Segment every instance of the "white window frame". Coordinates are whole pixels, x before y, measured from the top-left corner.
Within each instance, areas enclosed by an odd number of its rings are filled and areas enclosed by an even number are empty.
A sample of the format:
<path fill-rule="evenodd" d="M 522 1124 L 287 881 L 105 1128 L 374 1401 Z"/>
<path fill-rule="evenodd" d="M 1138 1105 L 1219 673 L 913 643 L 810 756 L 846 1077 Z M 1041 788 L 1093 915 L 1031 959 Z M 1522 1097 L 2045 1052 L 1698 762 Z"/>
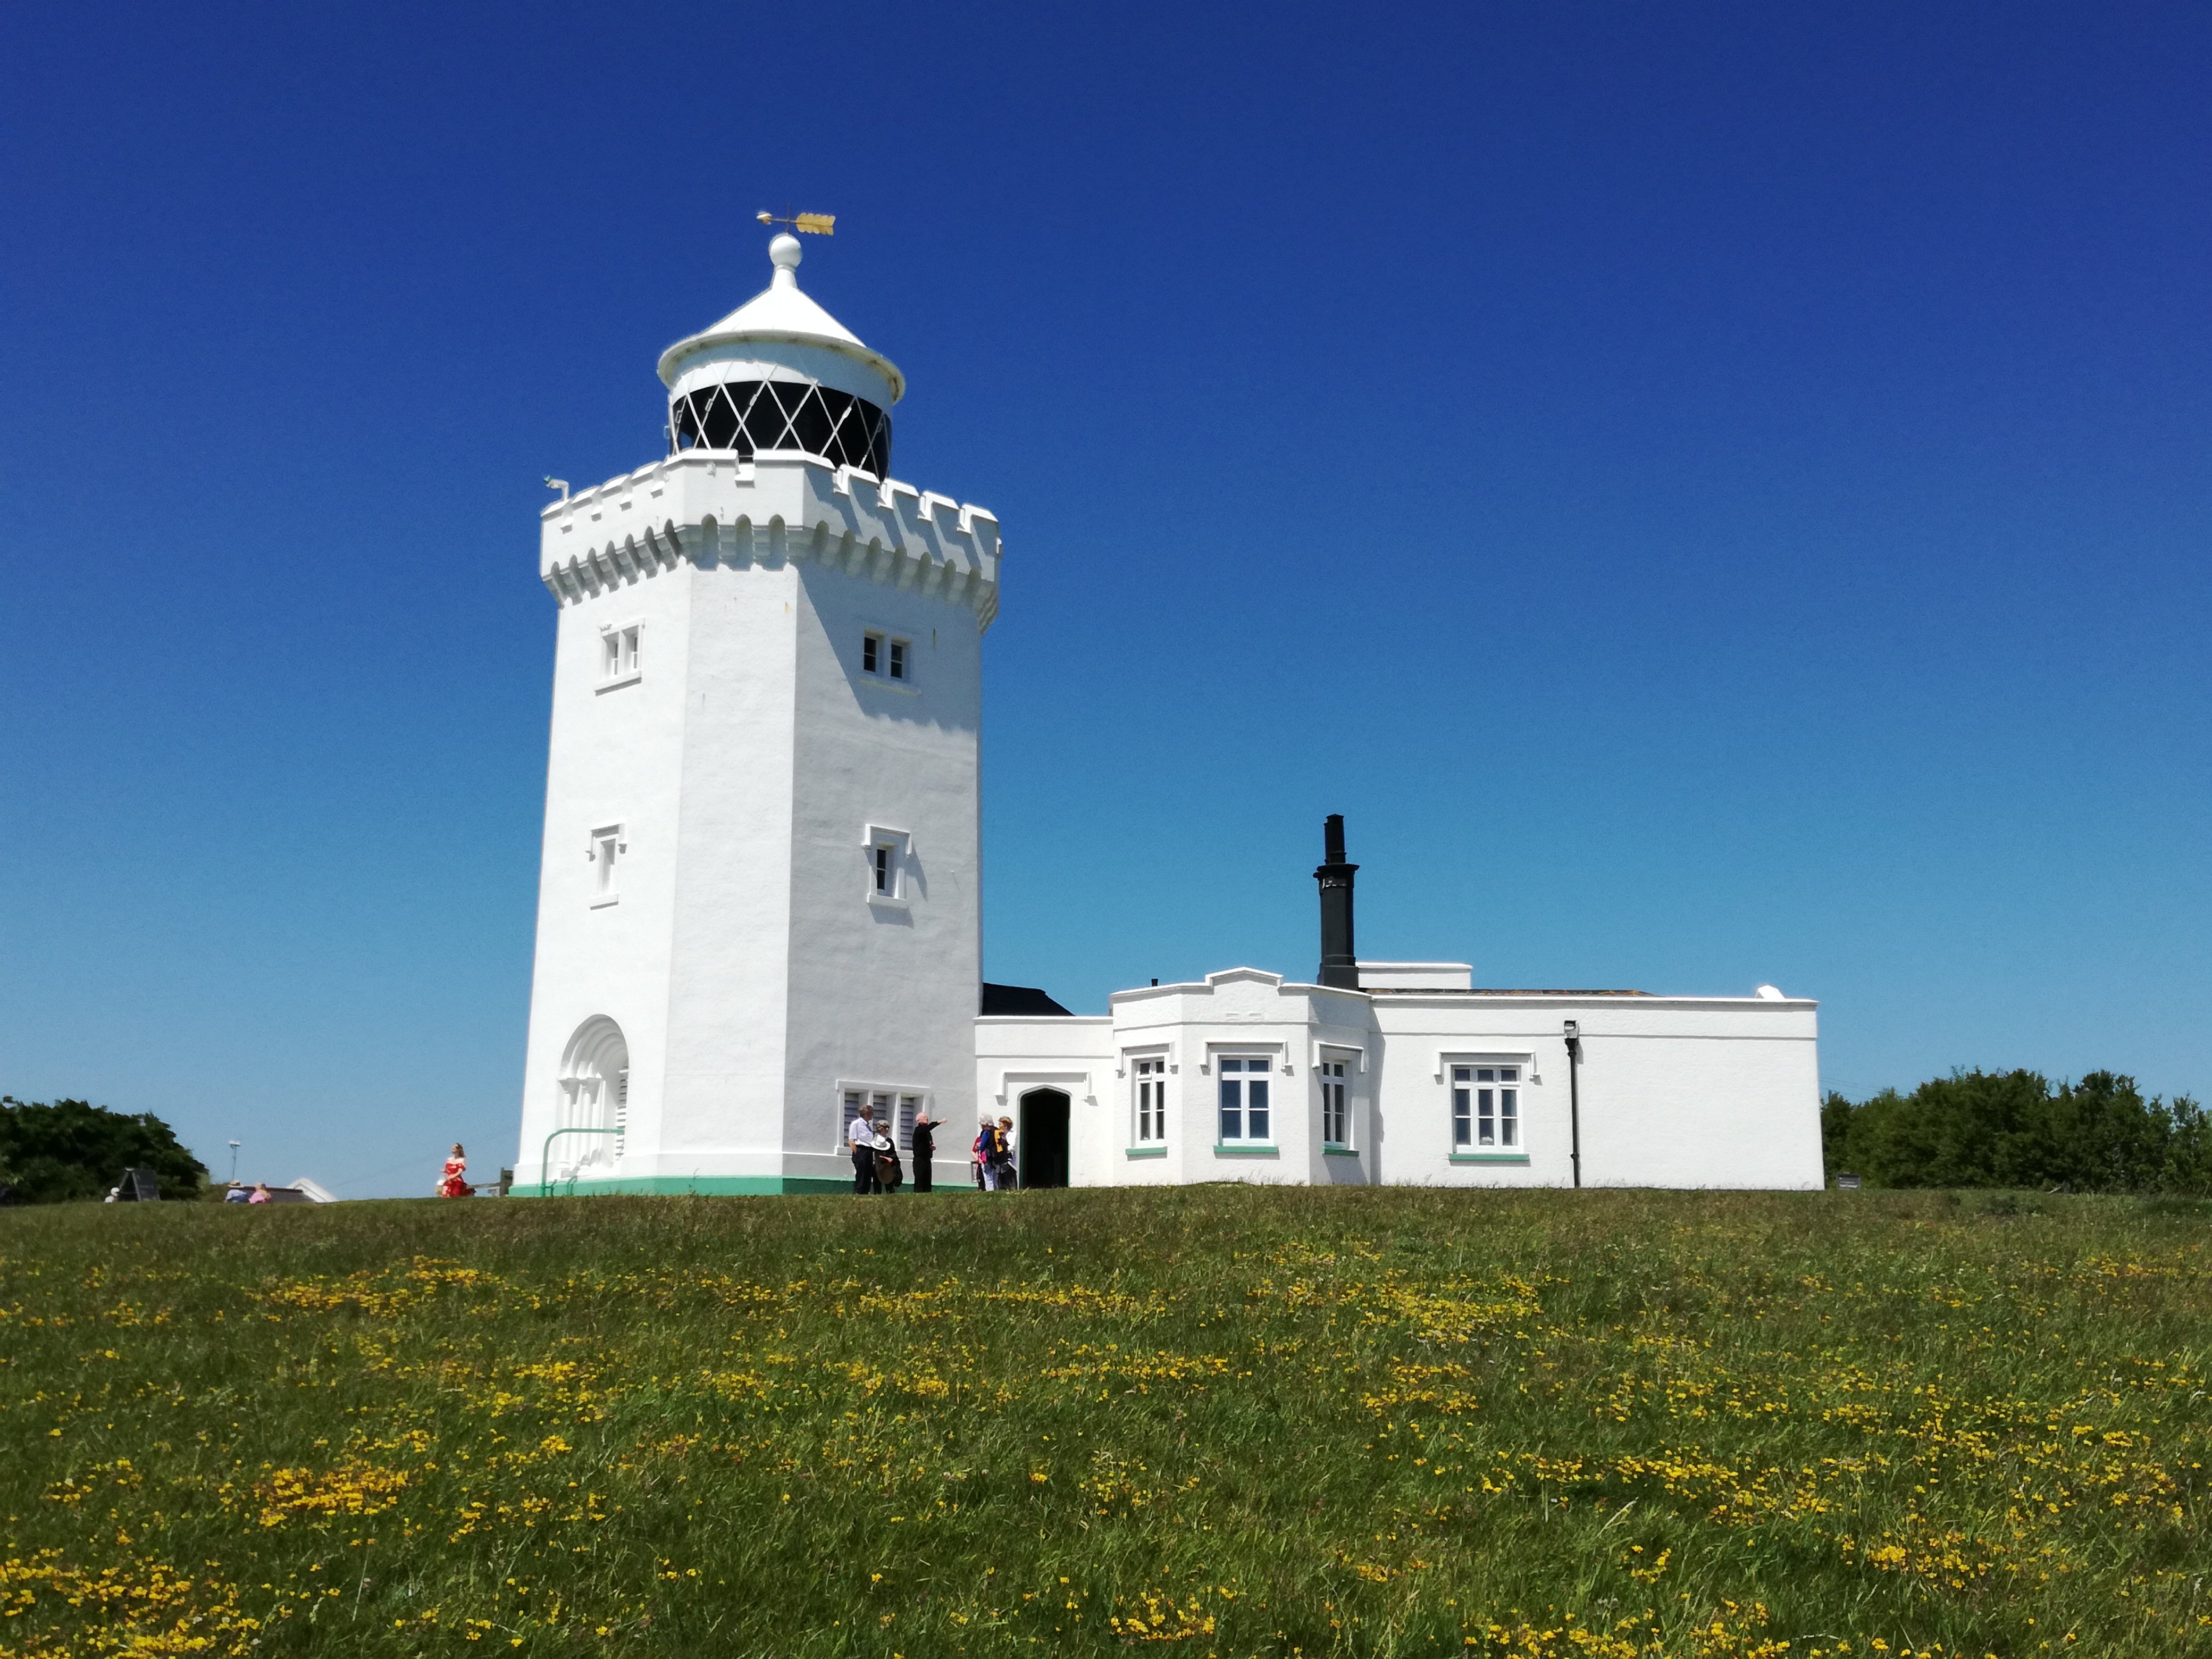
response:
<path fill-rule="evenodd" d="M 593 828 L 586 842 L 586 859 L 593 866 L 590 904 L 592 908 L 606 908 L 620 902 L 619 869 L 629 850 L 626 827 L 619 822 Z"/>
<path fill-rule="evenodd" d="M 1321 1109 L 1321 1139 L 1324 1151 L 1351 1151 L 1355 1149 L 1355 1079 L 1358 1070 L 1359 1051 L 1323 1048 L 1313 1068 L 1317 1083 Z M 1329 1133 L 1333 1091 L 1339 1133 L 1333 1137 Z"/>
<path fill-rule="evenodd" d="M 916 1116 L 926 1114 L 934 1118 L 930 1091 L 918 1085 L 842 1080 L 836 1084 L 834 1097 L 837 1103 L 836 1151 L 848 1157 L 852 1150 L 848 1136 L 851 1122 L 858 1115 L 859 1103 L 865 1101 L 874 1107 L 874 1120 L 879 1129 L 890 1123 L 890 1138 L 901 1154 L 910 1158 L 912 1127 Z"/>
<path fill-rule="evenodd" d="M 1167 1142 L 1166 1111 L 1170 1058 L 1165 1047 L 1152 1050 L 1127 1052 L 1124 1063 L 1131 1079 L 1132 1133 L 1128 1145 L 1133 1149 L 1164 1148 Z"/>
<path fill-rule="evenodd" d="M 1446 1090 L 1446 1110 L 1449 1150 L 1453 1157 L 1526 1155 L 1527 1092 L 1532 1068 L 1530 1057 L 1524 1054 L 1462 1054 L 1443 1055 L 1441 1069 Z M 1486 1123 L 1492 1139 L 1482 1139 Z M 1510 1079 L 1498 1076 L 1499 1072 L 1511 1072 Z M 1484 1095 L 1490 1097 L 1486 1112 Z"/>
<path fill-rule="evenodd" d="M 640 682 L 641 678 L 642 621 L 603 624 L 599 633 L 599 682 L 596 690 L 602 693 Z"/>
<path fill-rule="evenodd" d="M 903 908 L 910 904 L 909 864 L 913 849 L 910 833 L 887 826 L 868 825 L 863 842 L 866 895 L 869 904 Z"/>
<path fill-rule="evenodd" d="M 1281 1054 L 1238 1043 L 1209 1050 L 1209 1068 L 1215 1079 L 1212 1105 L 1216 1146 L 1273 1149 L 1276 1145 L 1276 1116 L 1280 1109 L 1273 1093 L 1273 1075 L 1281 1062 Z M 1225 1104 L 1222 1097 L 1233 1079 L 1237 1089 L 1239 1133 L 1233 1136 L 1224 1133 Z M 1251 1133 L 1254 1109 L 1266 1114 L 1266 1130 L 1258 1135 Z M 1267 1091 L 1256 1109 L 1250 1098 L 1250 1088 L 1255 1082 Z"/>
<path fill-rule="evenodd" d="M 915 653 L 913 639 L 882 628 L 871 627 L 864 629 L 860 666 L 861 673 L 869 679 L 890 690 L 914 690 Z"/>

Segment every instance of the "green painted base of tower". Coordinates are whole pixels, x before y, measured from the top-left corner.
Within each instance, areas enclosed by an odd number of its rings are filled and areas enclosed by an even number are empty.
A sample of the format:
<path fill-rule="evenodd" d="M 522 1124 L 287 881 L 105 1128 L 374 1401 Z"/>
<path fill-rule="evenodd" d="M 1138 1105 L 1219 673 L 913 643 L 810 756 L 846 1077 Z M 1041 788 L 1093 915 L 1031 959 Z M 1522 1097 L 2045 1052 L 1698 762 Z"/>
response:
<path fill-rule="evenodd" d="M 849 1178 L 790 1176 L 703 1177 L 658 1177 L 622 1180 L 556 1182 L 543 1188 L 537 1183 L 517 1183 L 509 1195 L 516 1197 L 557 1197 L 632 1194 L 660 1195 L 766 1195 L 851 1193 L 854 1185 Z"/>

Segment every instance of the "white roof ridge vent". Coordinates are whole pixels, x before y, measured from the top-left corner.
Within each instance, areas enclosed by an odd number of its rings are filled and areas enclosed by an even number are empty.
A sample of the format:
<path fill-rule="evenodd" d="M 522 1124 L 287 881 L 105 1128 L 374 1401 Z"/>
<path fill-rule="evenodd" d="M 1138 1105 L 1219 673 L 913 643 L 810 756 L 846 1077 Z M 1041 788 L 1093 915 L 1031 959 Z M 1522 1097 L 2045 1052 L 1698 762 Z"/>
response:
<path fill-rule="evenodd" d="M 1755 995 L 1759 1000 L 1776 1001 L 1789 1000 L 1783 991 L 1771 983 L 1762 983 L 1756 988 Z"/>
<path fill-rule="evenodd" d="M 1473 964 L 1453 962 L 1389 962 L 1362 960 L 1357 963 L 1360 989 L 1370 991 L 1408 990 L 1471 991 Z"/>

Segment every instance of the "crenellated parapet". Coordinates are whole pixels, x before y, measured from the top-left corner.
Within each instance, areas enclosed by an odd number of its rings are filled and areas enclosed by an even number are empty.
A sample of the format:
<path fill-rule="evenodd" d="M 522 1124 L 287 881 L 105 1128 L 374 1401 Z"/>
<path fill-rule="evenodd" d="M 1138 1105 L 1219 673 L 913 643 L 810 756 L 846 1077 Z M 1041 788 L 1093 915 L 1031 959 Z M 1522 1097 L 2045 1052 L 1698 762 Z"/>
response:
<path fill-rule="evenodd" d="M 750 456 L 691 449 L 546 507 L 542 513 L 541 579 L 564 605 L 673 569 L 680 560 L 701 568 L 810 561 L 866 580 L 890 584 L 973 610 L 982 629 L 995 617 L 1000 548 L 998 520 L 987 509 L 796 452 L 761 452 Z"/>

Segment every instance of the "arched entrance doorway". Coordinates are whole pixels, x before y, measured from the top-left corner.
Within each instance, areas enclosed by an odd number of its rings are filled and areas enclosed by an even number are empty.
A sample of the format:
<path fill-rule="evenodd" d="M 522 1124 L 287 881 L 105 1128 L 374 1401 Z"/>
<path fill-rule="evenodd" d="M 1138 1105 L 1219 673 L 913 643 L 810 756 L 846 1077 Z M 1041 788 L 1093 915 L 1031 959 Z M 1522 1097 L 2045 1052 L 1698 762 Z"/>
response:
<path fill-rule="evenodd" d="M 627 1122 L 629 1058 L 626 1042 L 618 1025 L 611 1018 L 597 1015 L 580 1026 L 565 1050 L 560 1073 L 554 1134 L 546 1146 L 547 1179 L 566 1181 L 609 1178 L 622 1153 Z"/>
<path fill-rule="evenodd" d="M 1019 1097 L 1017 1154 L 1020 1185 L 1024 1188 L 1066 1188 L 1069 1183 L 1070 1097 L 1058 1089 L 1034 1089 Z"/>

